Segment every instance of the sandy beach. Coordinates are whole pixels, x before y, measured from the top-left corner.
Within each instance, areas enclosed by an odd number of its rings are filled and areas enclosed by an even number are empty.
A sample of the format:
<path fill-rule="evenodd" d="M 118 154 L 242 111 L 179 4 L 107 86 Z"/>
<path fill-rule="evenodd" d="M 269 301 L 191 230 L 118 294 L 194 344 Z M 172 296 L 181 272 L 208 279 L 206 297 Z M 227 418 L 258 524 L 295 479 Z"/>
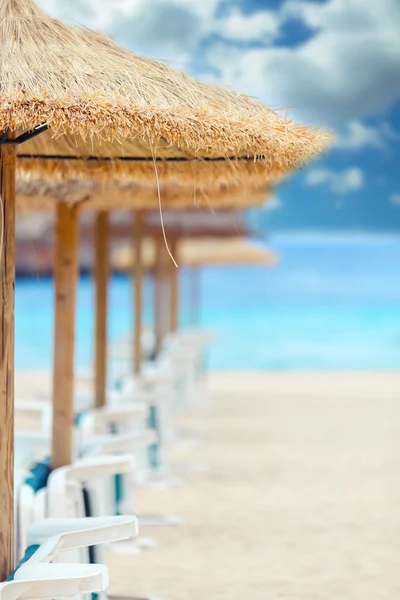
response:
<path fill-rule="evenodd" d="M 337 599 L 396 598 L 400 591 L 400 476 L 400 373 L 383 373 L 328 373 L 214 374 L 209 379 L 214 398 L 212 412 L 198 417 L 185 417 L 181 422 L 187 429 L 201 434 L 201 442 L 193 449 L 171 455 L 171 459 L 204 461 L 208 466 L 208 472 L 188 479 L 183 486 L 161 490 L 139 489 L 134 497 L 139 511 L 179 514 L 186 524 L 178 528 L 152 530 L 161 543 L 157 549 L 134 556 L 113 553 L 109 558 L 113 594 L 150 594 L 173 600 L 230 600 L 240 598 L 262 600 L 266 598 Z"/>

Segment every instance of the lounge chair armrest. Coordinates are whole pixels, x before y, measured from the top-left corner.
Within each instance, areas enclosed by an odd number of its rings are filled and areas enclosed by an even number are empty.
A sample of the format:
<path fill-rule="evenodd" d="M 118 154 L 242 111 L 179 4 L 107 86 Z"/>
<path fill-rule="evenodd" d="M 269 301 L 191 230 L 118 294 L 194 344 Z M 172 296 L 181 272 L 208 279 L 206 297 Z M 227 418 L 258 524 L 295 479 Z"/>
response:
<path fill-rule="evenodd" d="M 21 566 L 15 573 L 14 580 L 0 584 L 0 600 L 17 600 L 32 599 L 49 600 L 62 597 L 72 597 L 84 593 L 100 592 L 107 589 L 109 581 L 107 567 L 103 565 L 67 564 L 41 564 L 31 565 L 27 564 Z"/>
<path fill-rule="evenodd" d="M 77 460 L 73 464 L 66 467 L 61 467 L 66 471 L 67 480 L 72 480 L 83 484 L 99 477 L 113 476 L 117 474 L 132 472 L 136 467 L 136 462 L 133 454 L 118 454 L 120 455 L 102 456 L 97 455 Z M 106 436 L 109 437 L 118 438 L 118 436 Z"/>
<path fill-rule="evenodd" d="M 147 412 L 147 407 L 145 403 L 141 402 L 129 402 L 129 403 L 106 406 L 99 409 L 95 409 L 96 420 L 106 424 L 116 423 L 122 421 L 131 420 L 135 418 L 142 418 L 146 416 Z"/>
<path fill-rule="evenodd" d="M 97 454 L 100 453 L 104 454 L 113 453 L 117 453 L 133 451 L 140 447 L 144 447 L 152 445 L 158 442 L 158 437 L 156 432 L 152 429 L 147 429 L 142 432 L 104 436 L 95 436 L 89 443 L 85 444 L 82 448 L 83 455 Z"/>
<path fill-rule="evenodd" d="M 58 554 L 64 551 L 101 544 L 106 544 L 138 536 L 138 524 L 135 516 L 112 516 L 107 517 L 70 518 L 60 519 L 50 518 L 33 524 L 28 528 L 27 537 L 29 545 L 40 545 L 38 549 L 25 564 L 48 563 Z"/>

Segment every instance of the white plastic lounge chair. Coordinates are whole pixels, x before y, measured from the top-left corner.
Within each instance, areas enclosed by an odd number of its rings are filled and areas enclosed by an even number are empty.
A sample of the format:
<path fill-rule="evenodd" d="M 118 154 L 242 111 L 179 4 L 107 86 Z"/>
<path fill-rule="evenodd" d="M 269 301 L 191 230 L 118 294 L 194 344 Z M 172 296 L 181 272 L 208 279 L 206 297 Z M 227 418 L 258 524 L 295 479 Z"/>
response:
<path fill-rule="evenodd" d="M 49 490 L 48 486 L 51 476 L 49 462 L 43 461 L 34 465 L 26 474 L 16 490 L 17 508 L 16 514 L 17 518 L 16 538 L 17 558 L 21 559 L 27 547 L 33 543 L 28 537 L 31 526 L 38 522 L 42 522 L 47 516 L 64 518 L 85 517 L 85 510 L 78 511 L 73 507 L 69 507 L 65 499 L 59 499 L 64 501 L 63 509 L 53 514 L 49 512 Z M 129 456 L 97 458 L 91 460 L 91 478 L 110 474 L 110 465 L 112 475 L 115 469 L 130 470 L 134 467 L 134 457 Z M 85 476 L 85 465 L 77 465 L 75 472 L 83 477 Z M 123 518 L 121 522 L 136 523 L 137 528 L 137 519 L 131 515 Z M 128 538 L 124 532 L 121 539 Z M 69 485 L 72 488 L 72 482 L 68 481 Z M 118 525 L 119 521 L 115 521 L 114 525 Z M 119 533 L 116 528 L 113 533 Z M 107 520 L 107 525 L 112 524 Z M 48 535 L 47 528 L 45 535 Z"/>
<path fill-rule="evenodd" d="M 34 553 L 28 564 L 47 561 L 66 561 L 96 564 L 102 560 L 102 549 L 111 544 L 112 549 L 124 540 L 126 544 L 131 544 L 130 551 L 135 552 L 136 548 L 134 543 L 138 535 L 137 519 L 132 516 L 118 516 L 84 517 L 74 516 L 107 506 L 106 497 L 104 493 L 107 489 L 106 479 L 118 472 L 132 470 L 134 463 L 131 456 L 119 457 L 96 457 L 89 460 L 81 460 L 73 467 L 65 467 L 52 471 L 47 482 L 47 504 L 50 514 L 68 514 L 68 517 L 51 517 L 30 525 L 26 535 L 28 547 L 34 549 Z M 140 600 L 130 595 L 129 600 Z M 128 546 L 123 545 L 125 553 Z M 91 492 L 97 490 L 96 495 Z"/>

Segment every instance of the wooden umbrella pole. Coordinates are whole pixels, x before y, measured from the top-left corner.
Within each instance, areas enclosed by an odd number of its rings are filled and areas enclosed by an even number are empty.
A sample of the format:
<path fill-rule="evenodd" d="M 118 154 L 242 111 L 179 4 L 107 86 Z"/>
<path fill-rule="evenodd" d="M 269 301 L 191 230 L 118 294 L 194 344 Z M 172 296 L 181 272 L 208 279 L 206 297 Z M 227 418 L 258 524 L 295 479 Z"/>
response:
<path fill-rule="evenodd" d="M 170 292 L 169 305 L 169 329 L 171 333 L 177 330 L 179 326 L 179 272 L 173 261 L 168 257 L 169 262 L 168 265 Z M 178 264 L 178 251 L 179 243 L 177 239 L 171 240 L 170 249 L 175 260 Z"/>
<path fill-rule="evenodd" d="M 170 320 L 171 310 L 171 290 L 169 270 L 170 270 L 172 261 L 172 268 L 176 268 L 174 266 L 165 243 L 162 238 L 161 248 L 160 271 L 160 323 L 161 321 L 160 335 L 161 341 L 171 330 Z"/>
<path fill-rule="evenodd" d="M 55 304 L 54 353 L 53 378 L 53 413 L 52 436 L 52 450 L 51 463 L 53 469 L 70 464 L 72 459 L 72 436 L 74 420 L 74 360 L 76 292 L 78 276 L 78 209 L 61 202 L 57 207 L 56 218 L 56 237 L 54 270 Z"/>
<path fill-rule="evenodd" d="M 169 309 L 166 306 L 167 299 L 165 293 L 165 243 L 162 237 L 157 237 L 155 240 L 155 246 L 156 250 L 154 270 L 154 331 L 156 355 L 158 355 L 165 332 L 165 311 Z"/>
<path fill-rule="evenodd" d="M 159 351 L 161 342 L 161 331 L 160 308 L 160 300 L 161 284 L 160 280 L 162 267 L 161 262 L 161 255 L 160 240 L 155 237 L 155 258 L 153 270 L 153 321 L 154 333 L 155 353 L 157 357 Z"/>
<path fill-rule="evenodd" d="M 4 581 L 11 573 L 14 567 L 14 296 L 15 272 L 15 147 L 0 145 L 0 193 L 1 197 L 0 246 L 0 581 Z"/>
<path fill-rule="evenodd" d="M 143 224 L 144 218 L 143 211 L 137 210 L 134 217 L 133 232 L 135 252 L 135 261 L 133 268 L 132 278 L 134 283 L 134 339 L 133 350 L 134 370 L 137 375 L 141 372 L 142 360 L 142 339 L 143 285 L 143 263 L 142 258 Z"/>
<path fill-rule="evenodd" d="M 107 211 L 102 211 L 97 214 L 95 225 L 95 264 L 94 268 L 96 292 L 95 293 L 95 304 L 96 308 L 95 313 L 95 407 L 103 407 L 106 403 L 107 375 L 107 350 L 108 298 L 109 264 L 109 219 Z"/>

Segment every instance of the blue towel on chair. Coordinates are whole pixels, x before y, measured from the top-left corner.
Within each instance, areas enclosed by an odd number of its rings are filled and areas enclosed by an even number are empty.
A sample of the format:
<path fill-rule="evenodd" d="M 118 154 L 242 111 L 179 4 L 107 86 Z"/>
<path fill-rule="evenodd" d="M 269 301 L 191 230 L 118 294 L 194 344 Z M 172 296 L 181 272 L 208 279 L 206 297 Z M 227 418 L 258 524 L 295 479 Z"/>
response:
<path fill-rule="evenodd" d="M 36 464 L 30 469 L 30 473 L 25 480 L 25 483 L 31 487 L 36 492 L 46 487 L 49 475 L 50 475 L 50 459 L 46 459 Z"/>
<path fill-rule="evenodd" d="M 27 548 L 23 557 L 16 567 L 12 574 L 5 580 L 7 581 L 14 581 L 17 570 L 33 556 L 40 547 L 40 545 L 32 545 Z"/>

